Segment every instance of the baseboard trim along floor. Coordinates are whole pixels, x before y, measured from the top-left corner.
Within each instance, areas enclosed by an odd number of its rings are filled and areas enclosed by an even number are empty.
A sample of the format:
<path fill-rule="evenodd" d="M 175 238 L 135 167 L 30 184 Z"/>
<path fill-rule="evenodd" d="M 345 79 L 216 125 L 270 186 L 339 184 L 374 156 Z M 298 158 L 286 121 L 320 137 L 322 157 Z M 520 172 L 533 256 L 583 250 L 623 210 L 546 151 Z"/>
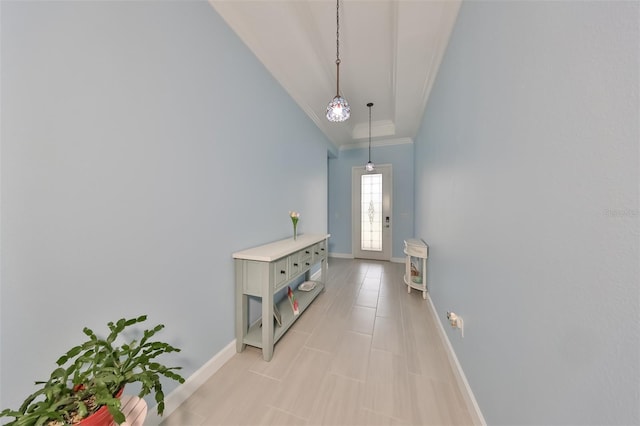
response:
<path fill-rule="evenodd" d="M 236 354 L 236 339 L 234 339 L 187 379 L 184 384 L 180 385 L 165 398 L 165 409 L 162 418 L 157 413 L 157 405 L 150 409 L 147 418 L 145 422 L 145 426 L 158 426 L 161 422 L 163 417 L 167 417 L 189 398 L 198 388 L 208 380 L 232 357 Z M 320 275 L 320 269 L 311 275 L 311 280 L 317 280 Z"/>
<path fill-rule="evenodd" d="M 478 404 L 468 382 L 446 333 L 444 327 L 437 314 L 437 311 L 429 294 L 427 294 L 427 300 L 430 305 L 434 319 L 438 325 L 439 332 L 452 369 L 462 395 L 467 406 L 468 411 L 472 416 L 473 424 L 479 426 L 486 426 L 486 423 Z"/>
<path fill-rule="evenodd" d="M 158 416 L 157 411 L 157 405 L 150 409 L 145 422 L 145 426 L 158 426 L 161 422 L 163 418 L 167 417 L 189 398 L 198 388 L 208 380 L 230 359 L 236 354 L 236 341 L 235 339 L 226 346 L 190 376 L 186 380 L 182 385 L 180 385 L 165 397 L 165 408 L 163 417 Z"/>

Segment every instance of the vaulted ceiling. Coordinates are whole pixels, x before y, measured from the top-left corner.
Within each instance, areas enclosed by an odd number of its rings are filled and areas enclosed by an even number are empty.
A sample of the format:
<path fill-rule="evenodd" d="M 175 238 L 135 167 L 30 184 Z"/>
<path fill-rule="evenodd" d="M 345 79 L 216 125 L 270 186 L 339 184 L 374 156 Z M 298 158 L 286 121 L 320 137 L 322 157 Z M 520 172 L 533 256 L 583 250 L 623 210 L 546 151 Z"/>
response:
<path fill-rule="evenodd" d="M 209 0 L 212 5 L 267 69 L 327 137 L 339 148 L 367 145 L 369 134 L 369 112 L 366 104 L 373 101 L 371 134 L 373 143 L 392 143 L 415 138 L 421 122 L 429 95 L 456 19 L 461 0 L 340 0 L 340 93 L 351 105 L 351 119 L 341 123 L 330 123 L 325 116 L 327 103 L 336 95 L 336 2 L 331 0 Z"/>

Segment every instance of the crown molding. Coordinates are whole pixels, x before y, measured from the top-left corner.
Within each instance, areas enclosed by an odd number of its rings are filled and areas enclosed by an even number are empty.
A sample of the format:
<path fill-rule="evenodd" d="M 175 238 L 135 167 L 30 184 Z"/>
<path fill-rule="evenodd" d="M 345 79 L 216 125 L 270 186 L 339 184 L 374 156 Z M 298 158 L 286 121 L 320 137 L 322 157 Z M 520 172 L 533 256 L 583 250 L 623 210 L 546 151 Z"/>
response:
<path fill-rule="evenodd" d="M 413 139 L 408 137 L 403 138 L 399 138 L 374 141 L 371 142 L 372 147 L 379 147 L 399 145 L 410 144 L 414 143 Z M 366 142 L 361 142 L 348 144 L 340 146 L 340 151 L 356 149 L 368 148 L 368 141 Z"/>

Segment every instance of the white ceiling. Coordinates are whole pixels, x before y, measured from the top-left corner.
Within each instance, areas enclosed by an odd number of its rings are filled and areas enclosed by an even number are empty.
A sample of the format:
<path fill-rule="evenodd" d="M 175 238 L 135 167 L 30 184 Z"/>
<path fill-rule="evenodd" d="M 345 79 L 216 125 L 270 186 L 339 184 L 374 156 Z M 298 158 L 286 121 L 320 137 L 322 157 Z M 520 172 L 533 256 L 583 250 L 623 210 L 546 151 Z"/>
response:
<path fill-rule="evenodd" d="M 459 9 L 461 0 L 340 0 L 340 91 L 351 107 L 351 119 L 341 123 L 330 123 L 325 116 L 327 103 L 336 95 L 336 0 L 209 0 L 212 5 L 288 93 L 334 144 L 341 149 L 356 146 L 368 146 L 368 102 L 372 102 L 372 140 L 374 144 L 393 143 L 414 139 L 419 128 L 427 100 Z"/>

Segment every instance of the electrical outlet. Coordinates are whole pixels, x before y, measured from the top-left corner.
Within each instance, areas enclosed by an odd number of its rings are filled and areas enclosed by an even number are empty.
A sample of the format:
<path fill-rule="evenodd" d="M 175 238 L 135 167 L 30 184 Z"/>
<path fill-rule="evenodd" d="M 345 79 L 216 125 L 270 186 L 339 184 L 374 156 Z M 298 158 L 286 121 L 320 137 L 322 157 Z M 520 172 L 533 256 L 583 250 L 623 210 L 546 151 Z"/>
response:
<path fill-rule="evenodd" d="M 447 312 L 447 318 L 453 328 L 457 328 L 461 330 L 461 336 L 464 337 L 464 324 L 463 319 L 453 312 Z"/>

